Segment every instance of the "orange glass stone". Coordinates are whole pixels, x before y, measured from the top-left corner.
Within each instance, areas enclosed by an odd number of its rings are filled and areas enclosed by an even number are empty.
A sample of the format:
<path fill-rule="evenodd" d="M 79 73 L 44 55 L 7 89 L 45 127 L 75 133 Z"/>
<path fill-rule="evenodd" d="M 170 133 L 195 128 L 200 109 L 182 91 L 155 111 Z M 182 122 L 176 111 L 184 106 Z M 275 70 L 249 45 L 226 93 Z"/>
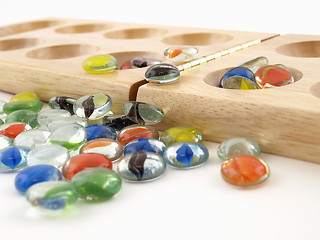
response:
<path fill-rule="evenodd" d="M 31 128 L 28 124 L 19 122 L 9 122 L 11 123 L 6 123 L 0 126 L 0 134 L 8 137 L 13 139 L 18 135 L 24 131 L 28 130 L 32 129 Z"/>
<path fill-rule="evenodd" d="M 250 155 L 238 155 L 228 159 L 222 164 L 221 169 L 221 173 L 224 180 L 233 185 L 240 186 L 253 186 L 263 182 L 268 178 L 270 173 L 268 165 L 260 159 L 254 156 Z"/>
<path fill-rule="evenodd" d="M 63 176 L 67 179 L 71 179 L 75 174 L 87 168 L 100 167 L 112 169 L 112 163 L 110 159 L 103 155 L 98 153 L 83 153 L 73 157 L 68 161 L 65 163 L 62 169 Z"/>
<path fill-rule="evenodd" d="M 126 127 L 121 130 L 118 135 L 118 140 L 123 146 L 132 141 L 136 139 L 145 137 L 148 138 L 153 138 L 158 139 L 159 135 L 157 131 L 152 127 L 151 126 L 137 125 L 132 125 L 127 127 Z"/>

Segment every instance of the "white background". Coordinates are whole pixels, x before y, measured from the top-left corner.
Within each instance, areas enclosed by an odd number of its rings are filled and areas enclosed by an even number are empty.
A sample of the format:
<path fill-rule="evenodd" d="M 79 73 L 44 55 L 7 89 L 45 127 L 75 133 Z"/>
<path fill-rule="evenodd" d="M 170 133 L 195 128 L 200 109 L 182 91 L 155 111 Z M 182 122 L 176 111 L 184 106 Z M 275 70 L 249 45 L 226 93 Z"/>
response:
<path fill-rule="evenodd" d="M 244 190 L 233 187 L 223 181 L 220 175 L 220 162 L 215 154 L 218 144 L 206 142 L 206 146 L 210 149 L 210 158 L 207 164 L 201 167 L 187 171 L 168 169 L 164 176 L 156 181 L 142 184 L 124 183 L 119 195 L 107 202 L 93 203 L 78 202 L 73 208 L 63 212 L 45 212 L 32 208 L 23 196 L 19 195 L 13 185 L 15 174 L 0 174 L 0 227 L 1 239 L 140 239 L 283 239 L 320 239 L 319 221 L 320 211 L 320 165 L 267 154 L 261 156 L 271 167 L 271 178 L 259 188 Z M 0 25 L 4 25 L 47 17 L 59 17 L 155 24 L 262 32 L 313 34 L 320 34 L 318 6 L 314 5 L 315 1 L 253 1 L 245 0 L 232 2 L 228 0 L 218 1 L 151 1 L 107 1 L 70 1 L 1 0 L 0 11 Z M 5 100 L 9 99 L 10 95 L 1 92 L 0 97 Z"/>

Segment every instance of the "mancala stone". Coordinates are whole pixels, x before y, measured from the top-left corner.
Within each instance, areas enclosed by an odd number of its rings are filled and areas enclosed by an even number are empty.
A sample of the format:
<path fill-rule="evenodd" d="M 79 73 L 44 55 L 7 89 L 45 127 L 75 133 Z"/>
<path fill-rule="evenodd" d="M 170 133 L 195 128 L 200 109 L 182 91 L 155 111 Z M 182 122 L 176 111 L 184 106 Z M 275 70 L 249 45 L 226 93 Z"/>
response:
<path fill-rule="evenodd" d="M 255 89 L 259 89 L 259 86 L 253 81 L 245 77 L 241 76 L 232 76 L 225 80 L 221 86 L 222 88 L 229 89 L 235 89 L 246 90 Z"/>
<path fill-rule="evenodd" d="M 3 107 L 3 111 L 8 115 L 13 112 L 22 109 L 29 110 L 33 111 L 37 113 L 41 111 L 43 105 L 41 101 L 37 100 L 30 100 L 28 101 L 10 102 L 6 103 Z"/>
<path fill-rule="evenodd" d="M 72 115 L 74 114 L 73 107 L 73 105 L 76 101 L 77 100 L 69 97 L 61 96 L 57 96 L 50 99 L 48 104 L 50 108 L 55 109 L 63 109 L 68 111 Z"/>
<path fill-rule="evenodd" d="M 116 59 L 113 56 L 109 55 L 105 55 L 99 54 L 101 55 L 95 55 L 91 56 L 84 60 L 82 66 L 85 71 L 91 73 L 104 73 L 114 71 L 112 70 L 116 69 L 118 63 Z"/>
<path fill-rule="evenodd" d="M 42 111 L 38 114 L 37 119 L 41 126 L 46 127 L 47 127 L 49 123 L 57 119 L 66 118 L 70 117 L 71 115 L 67 110 L 61 109 L 47 109 Z"/>
<path fill-rule="evenodd" d="M 159 140 L 152 138 L 140 138 L 130 142 L 125 146 L 124 151 L 124 155 L 127 155 L 136 152 L 150 152 L 162 155 L 165 149 L 165 146 L 163 142 Z"/>
<path fill-rule="evenodd" d="M 136 125 L 132 125 L 127 127 L 126 127 L 121 130 L 118 135 L 118 142 L 119 140 L 120 144 L 125 145 L 130 142 L 136 139 L 144 137 L 151 138 L 156 138 L 156 140 L 159 136 L 159 133 L 154 128 L 150 126 Z"/>
<path fill-rule="evenodd" d="M 25 131 L 27 131 L 31 129 L 30 125 L 26 124 L 27 123 L 15 122 L 11 122 L 9 123 L 5 123 L 1 125 L 0 126 L 0 135 L 3 135 L 8 137 L 12 139 L 13 139 L 21 133 Z"/>
<path fill-rule="evenodd" d="M 29 124 L 32 128 L 36 128 L 40 125 L 37 119 L 37 115 L 39 115 L 33 111 L 29 110 L 22 109 L 13 112 L 8 115 L 5 120 L 7 122 L 21 122 Z"/>
<path fill-rule="evenodd" d="M 34 166 L 28 167 L 22 170 L 16 175 L 15 180 L 15 186 L 18 191 L 22 193 L 26 192 L 28 188 L 35 184 L 42 182 L 51 181 L 58 181 L 62 179 L 62 175 L 60 171 L 56 167 L 49 165 L 38 165 Z"/>
<path fill-rule="evenodd" d="M 222 77 L 219 83 L 219 87 L 222 88 L 227 88 L 228 84 L 229 85 L 233 86 L 234 80 L 230 77 L 239 76 L 245 78 L 246 81 L 252 81 L 254 82 L 255 80 L 253 72 L 249 69 L 244 67 L 236 67 L 227 71 Z M 231 84 L 230 82 L 230 78 L 232 79 Z M 241 86 L 241 82 L 240 80 L 240 84 Z M 236 87 L 231 87 L 234 88 Z M 238 83 L 237 85 L 239 85 Z M 240 89 L 239 87 L 238 89 Z"/>
<path fill-rule="evenodd" d="M 87 137 L 87 141 L 90 141 L 97 138 L 107 138 L 115 140 L 117 139 L 117 135 L 116 131 L 112 128 L 105 125 L 99 124 L 94 124 L 86 127 Z"/>
<path fill-rule="evenodd" d="M 258 69 L 258 70 L 255 75 L 255 79 L 260 88 L 264 88 L 277 87 L 283 86 L 294 83 L 294 79 L 292 74 L 289 71 L 282 67 L 274 65 L 267 65 Z"/>
<path fill-rule="evenodd" d="M 263 56 L 258 56 L 260 57 L 253 58 L 238 65 L 240 67 L 244 67 L 249 68 L 253 73 L 257 73 L 256 72 L 259 68 L 263 66 L 268 65 L 268 60 L 267 58 Z"/>
<path fill-rule="evenodd" d="M 82 118 L 85 118 L 89 120 L 94 120 L 99 119 L 105 116 L 110 110 L 112 106 L 112 102 L 111 98 L 107 94 L 101 93 L 95 93 L 97 94 L 92 94 L 84 96 L 78 99 L 73 106 L 74 107 L 73 109 L 76 115 Z"/>
<path fill-rule="evenodd" d="M 170 146 L 166 148 L 163 154 L 163 157 L 168 165 L 175 168 L 191 168 L 199 166 L 203 164 L 207 161 L 209 157 L 209 153 L 207 149 L 204 145 L 194 142 L 177 142 L 170 145 Z"/>
<path fill-rule="evenodd" d="M 179 78 L 180 74 L 180 72 L 178 68 L 172 65 L 164 63 L 160 63 L 162 64 L 156 64 L 148 68 L 148 69 L 145 74 L 145 78 L 148 82 L 156 84 L 166 84 L 171 83 L 175 81 Z"/>
<path fill-rule="evenodd" d="M 18 93 L 14 95 L 10 98 L 9 102 L 18 102 L 34 100 L 40 100 L 38 96 L 36 94 L 29 92 L 20 92 L 22 93 Z"/>
<path fill-rule="evenodd" d="M 76 174 L 71 180 L 71 182 L 76 188 L 80 198 L 86 200 L 107 200 L 115 196 L 121 189 L 122 181 L 118 174 L 110 169 L 106 168 L 88 168 Z"/>
<path fill-rule="evenodd" d="M 69 124 L 74 123 L 78 124 L 84 127 L 88 126 L 87 120 L 83 118 L 81 118 L 75 115 L 73 115 L 69 117 L 64 117 L 58 118 L 54 120 L 49 122 L 47 126 L 48 130 L 51 132 L 52 132 L 58 128 L 65 125 Z"/>
<path fill-rule="evenodd" d="M 42 145 L 46 143 L 49 136 L 52 133 L 46 130 L 38 129 L 32 129 L 30 130 L 21 132 L 20 134 L 15 137 L 14 141 L 14 145 L 17 146 L 23 146 L 31 148 L 33 148 L 39 145 Z"/>
<path fill-rule="evenodd" d="M 132 125 L 136 125 L 136 123 L 131 120 L 125 115 L 111 115 L 103 117 L 102 121 L 102 125 L 103 124 L 112 128 L 116 130 L 117 131 L 119 131 L 128 126 Z"/>
<path fill-rule="evenodd" d="M 138 58 L 133 58 L 130 62 L 131 68 L 141 68 L 151 66 L 156 64 L 160 64 L 162 62 L 156 59 L 152 58 L 136 57 Z"/>
<path fill-rule="evenodd" d="M 173 127 L 168 129 L 161 134 L 160 139 L 167 147 L 176 142 L 187 141 L 191 141 L 201 143 L 203 142 L 203 137 L 201 133 L 201 132 L 194 128 L 184 127 Z"/>
<path fill-rule="evenodd" d="M 163 175 L 166 169 L 166 163 L 163 158 L 159 155 L 154 153 L 148 152 L 136 152 L 131 154 L 125 155 L 119 162 L 117 170 L 120 177 L 127 181 L 136 182 L 140 182 L 154 180 Z"/>
<path fill-rule="evenodd" d="M 199 50 L 195 47 L 169 47 L 164 50 L 164 56 L 168 59 L 174 62 L 180 63 L 190 61 L 196 58 L 198 51 Z"/>
<path fill-rule="evenodd" d="M 10 172 L 18 170 L 20 170 L 27 167 L 27 156 L 29 152 L 31 149 L 26 147 L 18 146 L 10 146 L 6 148 L 5 148 L 0 151 L 0 172 Z"/>

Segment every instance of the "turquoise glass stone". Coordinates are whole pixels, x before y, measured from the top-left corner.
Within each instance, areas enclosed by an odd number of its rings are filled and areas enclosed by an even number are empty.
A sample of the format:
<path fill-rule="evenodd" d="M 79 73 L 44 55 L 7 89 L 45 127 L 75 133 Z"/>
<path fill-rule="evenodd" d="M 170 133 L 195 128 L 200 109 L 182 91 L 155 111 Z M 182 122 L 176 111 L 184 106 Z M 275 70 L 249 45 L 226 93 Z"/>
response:
<path fill-rule="evenodd" d="M 41 126 L 46 127 L 47 127 L 49 123 L 53 121 L 58 119 L 67 118 L 71 116 L 71 115 L 67 110 L 61 109 L 46 109 L 48 110 L 44 110 L 39 113 L 37 119 Z"/>
<path fill-rule="evenodd" d="M 134 182 L 141 182 L 154 180 L 163 175 L 166 169 L 166 163 L 164 159 L 159 155 L 154 153 L 148 152 L 135 152 L 124 156 L 120 161 L 118 165 L 117 171 L 121 178 L 127 181 Z"/>
<path fill-rule="evenodd" d="M 48 103 L 49 107 L 53 109 L 63 109 L 68 111 L 72 115 L 74 115 L 73 109 L 73 105 L 76 101 L 77 100 L 69 97 L 61 96 L 57 96 L 52 98 L 51 98 Z"/>
<path fill-rule="evenodd" d="M 37 100 L 27 100 L 29 101 L 24 101 L 12 102 L 6 103 L 3 107 L 3 111 L 8 115 L 13 112 L 19 110 L 26 109 L 24 110 L 29 110 L 33 111 L 37 113 L 41 110 L 43 105 L 41 101 Z"/>
<path fill-rule="evenodd" d="M 28 188 L 37 183 L 48 181 L 58 181 L 62 179 L 62 175 L 59 169 L 49 165 L 38 165 L 34 166 L 28 167 L 22 170 L 16 175 L 15 180 L 15 185 L 16 189 L 22 193 L 26 192 Z"/>
<path fill-rule="evenodd" d="M 43 182 L 32 185 L 26 192 L 26 197 L 27 201 L 31 203 L 31 205 L 37 207 L 50 210 L 60 210 L 65 209 L 71 206 L 77 202 L 78 198 L 78 194 L 74 185 L 68 182 L 62 181 L 46 181 L 48 182 Z"/>
<path fill-rule="evenodd" d="M 36 128 L 40 125 L 37 119 L 37 115 L 39 115 L 33 111 L 29 110 L 21 109 L 23 110 L 18 110 L 11 113 L 6 117 L 6 122 L 23 122 L 29 124 L 32 128 Z"/>
<path fill-rule="evenodd" d="M 218 157 L 223 161 L 227 160 L 231 157 L 239 155 L 252 155 L 258 157 L 260 154 L 260 149 L 259 145 L 255 142 L 251 140 L 244 138 L 232 138 L 225 141 L 220 144 L 217 150 Z"/>
<path fill-rule="evenodd" d="M 3 135 L 0 135 L 0 150 L 4 149 L 5 148 L 13 145 L 13 144 L 12 140 L 8 137 Z"/>
<path fill-rule="evenodd" d="M 18 170 L 20 170 L 27 167 L 27 156 L 30 150 L 30 148 L 18 146 L 10 146 L 6 148 L 5 148 L 0 151 L 0 172 L 10 172 Z"/>
<path fill-rule="evenodd" d="M 148 82 L 156 84 L 166 84 L 171 83 L 175 81 L 179 78 L 180 74 L 180 72 L 178 68 L 170 64 L 162 63 L 160 64 L 156 64 L 148 68 L 148 69 L 145 74 L 145 78 Z"/>
<path fill-rule="evenodd" d="M 176 168 L 191 168 L 199 166 L 203 164 L 207 161 L 209 157 L 209 153 L 207 149 L 204 145 L 194 142 L 176 142 L 166 148 L 163 154 L 163 157 L 169 166 Z"/>
<path fill-rule="evenodd" d="M 238 65 L 237 67 L 244 67 L 249 68 L 253 73 L 257 73 L 256 72 L 259 68 L 263 66 L 268 65 L 268 60 L 267 58 L 263 56 L 259 56 L 259 57 L 254 58 L 244 62 Z"/>
<path fill-rule="evenodd" d="M 158 123 L 161 122 L 164 117 L 164 113 L 162 109 L 156 106 L 147 103 L 134 101 L 129 101 L 131 102 L 126 102 L 123 107 L 124 114 L 132 121 L 139 124 L 153 125 Z"/>
<path fill-rule="evenodd" d="M 162 155 L 165 149 L 165 146 L 163 142 L 159 140 L 152 138 L 140 138 L 130 142 L 125 146 L 124 151 L 124 155 L 127 155 L 136 152 L 150 152 Z"/>
<path fill-rule="evenodd" d="M 85 118 L 89 120 L 96 120 L 101 118 L 108 114 L 108 113 L 111 109 L 112 105 L 112 101 L 110 97 L 106 94 L 102 93 L 95 93 L 97 94 L 92 94 L 84 96 L 78 99 L 73 106 L 73 111 L 74 109 L 75 114 L 81 118 Z"/>
<path fill-rule="evenodd" d="M 80 198 L 86 200 L 107 200 L 115 196 L 121 189 L 122 181 L 118 174 L 110 169 L 97 167 L 98 168 L 88 168 L 80 172 L 73 176 L 71 182 L 76 188 Z"/>
<path fill-rule="evenodd" d="M 14 145 L 17 146 L 23 146 L 31 148 L 33 148 L 39 145 L 45 144 L 47 140 L 51 133 L 51 132 L 45 130 L 37 129 L 32 129 L 30 130 L 21 132 L 20 134 L 15 137 L 14 141 Z"/>

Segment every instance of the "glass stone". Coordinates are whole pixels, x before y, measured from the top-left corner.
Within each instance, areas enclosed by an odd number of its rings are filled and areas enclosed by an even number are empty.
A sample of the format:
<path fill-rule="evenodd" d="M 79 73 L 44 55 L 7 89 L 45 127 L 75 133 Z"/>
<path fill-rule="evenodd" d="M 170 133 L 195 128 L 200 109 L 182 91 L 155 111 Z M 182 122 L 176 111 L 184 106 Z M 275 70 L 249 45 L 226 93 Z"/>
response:
<path fill-rule="evenodd" d="M 73 115 L 69 117 L 61 117 L 61 119 L 56 119 L 48 123 L 47 127 L 50 132 L 52 132 L 58 128 L 65 125 L 75 123 L 80 125 L 84 127 L 88 126 L 87 120 L 83 118 L 81 118 L 75 115 Z"/>
<path fill-rule="evenodd" d="M 253 73 L 250 69 L 243 67 L 236 67 L 229 70 L 224 74 L 219 83 L 219 87 L 222 88 L 228 88 L 224 86 L 226 82 L 226 86 L 230 80 L 227 80 L 230 78 L 234 76 L 238 76 L 243 77 L 248 81 L 255 81 L 255 78 Z M 232 82 L 234 82 L 233 80 Z M 238 87 L 237 89 L 239 89 Z M 241 81 L 240 82 L 241 84 Z M 230 86 L 230 83 L 229 84 Z"/>
<path fill-rule="evenodd" d="M 160 139 L 167 147 L 172 144 L 176 142 L 187 141 L 191 141 L 201 143 L 203 142 L 203 137 L 200 131 L 197 130 L 197 129 L 185 127 L 173 127 L 168 129 L 161 134 Z"/>
<path fill-rule="evenodd" d="M 16 136 L 14 140 L 14 145 L 17 146 L 23 146 L 31 148 L 33 148 L 39 145 L 45 144 L 47 140 L 51 133 L 51 132 L 45 130 L 37 129 L 30 129 L 32 130 L 25 131 Z"/>
<path fill-rule="evenodd" d="M 136 139 L 144 137 L 151 138 L 156 138 L 156 140 L 159 136 L 159 134 L 153 127 L 149 126 L 137 125 L 132 125 L 127 127 L 126 127 L 121 130 L 118 135 L 118 142 L 119 140 L 120 144 L 125 145 L 130 142 Z"/>
<path fill-rule="evenodd" d="M 241 76 L 233 76 L 231 77 L 230 77 L 224 81 L 221 87 L 227 89 L 235 89 L 246 90 L 255 89 L 259 89 L 259 86 L 253 81 L 245 77 Z"/>
<path fill-rule="evenodd" d="M 80 153 L 97 153 L 102 154 L 108 158 L 112 161 L 114 161 L 118 159 L 122 156 L 123 152 L 123 146 L 117 141 L 112 139 L 104 138 L 98 138 L 87 142 L 80 149 Z"/>
<path fill-rule="evenodd" d="M 28 167 L 22 170 L 16 175 L 15 180 L 15 186 L 18 191 L 22 193 L 26 192 L 28 188 L 35 184 L 42 182 L 51 181 L 58 181 L 62 179 L 62 175 L 60 171 L 55 167 L 50 165 L 38 165 L 34 166 Z"/>
<path fill-rule="evenodd" d="M 118 174 L 110 169 L 106 168 L 88 168 L 78 173 L 71 179 L 71 183 L 75 186 L 81 198 L 87 200 L 107 200 L 115 196 L 121 189 L 122 181 Z"/>
<path fill-rule="evenodd" d="M 37 116 L 38 114 L 30 110 L 26 110 L 22 109 L 23 110 L 18 110 L 11 113 L 6 117 L 6 122 L 23 122 L 28 124 L 33 128 L 37 128 L 39 125 L 39 121 L 38 123 Z"/>
<path fill-rule="evenodd" d="M 162 109 L 154 105 L 142 102 L 133 101 L 129 101 L 124 104 L 123 109 L 124 113 L 129 119 L 138 124 L 143 124 L 152 125 L 161 122 L 164 117 L 164 113 Z"/>
<path fill-rule="evenodd" d="M 50 99 L 48 104 L 51 109 L 62 109 L 66 110 L 72 115 L 74 115 L 73 106 L 73 105 L 76 101 L 77 100 L 69 97 L 61 96 L 57 96 Z"/>
<path fill-rule="evenodd" d="M 156 64 L 148 68 L 148 69 L 145 74 L 145 78 L 148 82 L 156 84 L 166 84 L 171 83 L 175 81 L 179 78 L 180 74 L 180 72 L 178 68 L 170 64 L 162 63 L 160 64 Z"/>
<path fill-rule="evenodd" d="M 260 88 L 264 88 L 277 87 L 283 86 L 294 83 L 294 79 L 291 73 L 287 70 L 279 66 L 273 65 L 267 65 L 258 69 L 258 70 L 255 75 L 255 79 Z"/>
<path fill-rule="evenodd" d="M 6 102 L 2 100 L 0 100 L 0 116 L 2 119 L 5 115 L 6 117 L 6 115 L 3 110 L 3 106 L 8 102 Z"/>
<path fill-rule="evenodd" d="M 245 187 L 249 186 L 253 186 L 261 183 L 268 179 L 270 173 L 268 165 L 263 161 L 255 156 L 249 155 L 238 155 L 230 158 L 223 162 L 221 169 L 221 174 L 224 180 L 229 183 L 233 185 Z"/>
<path fill-rule="evenodd" d="M 46 109 L 48 110 L 44 110 L 39 113 L 37 119 L 41 126 L 47 127 L 49 123 L 55 120 L 61 119 L 63 118 L 67 118 L 71 116 L 71 115 L 67 110 L 59 109 Z"/>
<path fill-rule="evenodd" d="M 26 197 L 27 201 L 31 203 L 32 206 L 43 208 L 43 209 L 56 210 L 66 209 L 76 203 L 78 199 L 78 194 L 76 188 L 71 183 L 63 181 L 50 181 L 46 182 L 43 182 L 32 185 L 26 192 Z"/>
<path fill-rule="evenodd" d="M 33 111 L 37 113 L 41 110 L 43 105 L 41 101 L 37 100 L 30 100 L 28 101 L 10 102 L 6 103 L 3 107 L 3 111 L 8 115 L 13 112 L 22 109 L 29 110 Z"/>
<path fill-rule="evenodd" d="M 9 102 L 18 102 L 25 101 L 36 100 L 40 100 L 38 96 L 36 94 L 28 92 L 22 92 L 17 94 L 16 94 L 10 98 Z"/>
<path fill-rule="evenodd" d="M 30 150 L 30 148 L 19 146 L 10 146 L 6 148 L 5 148 L 0 151 L 0 172 L 10 172 L 22 169 L 28 166 L 27 163 L 27 156 Z"/>
<path fill-rule="evenodd" d="M 103 117 L 110 111 L 112 106 L 112 102 L 111 98 L 107 94 L 101 93 L 97 93 L 95 94 L 87 95 L 82 97 L 78 99 L 74 105 L 74 111 L 77 116 L 91 120 L 99 119 Z"/>
<path fill-rule="evenodd" d="M 209 153 L 207 149 L 204 145 L 194 142 L 177 142 L 170 145 L 170 146 L 166 148 L 163 154 L 163 157 L 168 165 L 175 168 L 191 168 L 199 166 L 203 164 L 207 161 L 209 157 Z"/>
<path fill-rule="evenodd" d="M 164 159 L 159 155 L 154 153 L 148 152 L 136 152 L 131 154 L 125 155 L 120 161 L 118 165 L 117 171 L 121 178 L 128 181 L 135 182 L 140 182 L 154 180 L 161 176 L 165 172 L 166 168 L 166 163 Z"/>
<path fill-rule="evenodd" d="M 198 49 L 195 47 L 189 47 L 181 48 L 173 47 L 169 47 L 164 50 L 164 56 L 168 59 L 174 62 L 180 63 L 190 61 L 196 58 L 197 52 L 198 54 Z"/>
<path fill-rule="evenodd" d="M 116 130 L 117 131 L 119 131 L 128 126 L 132 125 L 136 125 L 136 123 L 131 120 L 125 115 L 109 115 L 111 116 L 107 116 L 103 117 L 102 122 L 103 124 L 112 128 Z"/>
<path fill-rule="evenodd" d="M 165 146 L 163 142 L 159 140 L 152 138 L 140 138 L 130 142 L 125 146 L 124 151 L 124 155 L 127 155 L 136 152 L 150 152 L 162 155 L 165 149 Z"/>
<path fill-rule="evenodd" d="M 232 138 L 225 141 L 220 144 L 217 150 L 218 157 L 223 161 L 224 161 L 231 157 L 238 155 L 252 155 L 258 157 L 260 154 L 260 148 L 258 144 L 253 141 L 250 140 L 245 138 Z"/>
<path fill-rule="evenodd" d="M 74 123 L 75 124 L 70 124 L 62 126 L 58 128 L 54 131 L 52 132 L 47 141 L 47 144 L 55 144 L 60 145 L 68 149 L 69 151 L 73 151 L 77 149 L 83 144 L 86 142 L 86 132 L 85 128 L 78 124 Z"/>
<path fill-rule="evenodd" d="M 87 141 L 90 141 L 97 138 L 107 138 L 115 140 L 117 139 L 117 135 L 116 131 L 112 128 L 105 125 L 99 124 L 94 124 L 86 127 L 87 135 Z"/>
<path fill-rule="evenodd" d="M 12 140 L 8 137 L 3 135 L 0 135 L 0 150 L 4 149 L 5 148 L 13 145 L 13 144 Z"/>
<path fill-rule="evenodd" d="M 123 70 L 132 69 L 131 66 L 131 59 L 126 61 L 121 65 L 120 70 Z"/>
<path fill-rule="evenodd" d="M 29 166 L 44 164 L 51 165 L 58 168 L 62 167 L 64 163 L 70 158 L 68 150 L 64 147 L 59 145 L 51 144 L 53 145 L 41 145 L 34 148 L 30 151 L 27 157 L 27 161 Z"/>
<path fill-rule="evenodd" d="M 244 67 L 249 68 L 253 73 L 257 73 L 256 72 L 259 68 L 263 66 L 268 65 L 268 59 L 266 57 L 262 56 L 258 57 L 257 57 L 244 62 L 238 65 L 237 67 Z"/>
<path fill-rule="evenodd" d="M 28 124 L 19 122 L 12 122 L 8 123 L 5 123 L 1 125 L 0 126 L 0 135 L 4 135 L 8 137 L 13 139 L 18 135 L 23 132 L 31 129 L 31 128 Z"/>
<path fill-rule="evenodd" d="M 138 58 L 133 58 L 130 62 L 131 68 L 141 68 L 151 66 L 156 64 L 160 64 L 162 62 L 158 60 L 153 58 L 149 58 L 137 57 Z"/>
<path fill-rule="evenodd" d="M 91 56 L 84 60 L 82 66 L 85 71 L 91 73 L 104 73 L 113 71 L 117 66 L 117 61 L 113 56 L 109 55 L 93 55 L 95 56 Z"/>
<path fill-rule="evenodd" d="M 62 172 L 62 173 L 65 178 L 70 180 L 77 173 L 87 168 L 99 167 L 112 169 L 112 164 L 111 160 L 104 155 L 96 153 L 83 153 L 73 157 L 63 165 Z"/>

